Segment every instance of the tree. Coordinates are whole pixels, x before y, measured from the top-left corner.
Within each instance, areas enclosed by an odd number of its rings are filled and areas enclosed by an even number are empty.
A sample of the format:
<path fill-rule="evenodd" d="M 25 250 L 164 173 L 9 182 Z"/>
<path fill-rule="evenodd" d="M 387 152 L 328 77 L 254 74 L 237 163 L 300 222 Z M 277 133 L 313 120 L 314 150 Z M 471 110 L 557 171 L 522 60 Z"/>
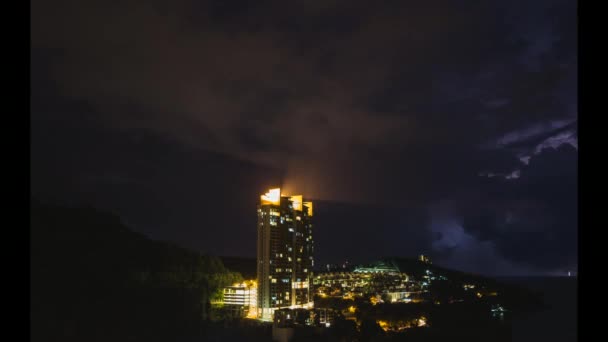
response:
<path fill-rule="evenodd" d="M 376 337 L 383 336 L 384 332 L 377 322 L 375 320 L 367 318 L 367 319 L 362 320 L 360 330 L 361 341 L 369 341 Z"/>

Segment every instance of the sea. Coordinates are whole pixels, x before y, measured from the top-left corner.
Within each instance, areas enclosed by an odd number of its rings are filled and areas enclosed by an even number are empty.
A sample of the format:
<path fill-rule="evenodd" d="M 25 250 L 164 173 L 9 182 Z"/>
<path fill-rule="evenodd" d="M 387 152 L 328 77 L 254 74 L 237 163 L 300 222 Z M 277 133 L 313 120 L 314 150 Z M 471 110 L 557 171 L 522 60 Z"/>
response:
<path fill-rule="evenodd" d="M 577 342 L 578 296 L 578 283 L 576 277 L 511 277 L 499 279 L 503 281 L 513 283 L 542 293 L 543 299 L 548 306 L 547 309 L 532 313 L 520 318 L 514 318 L 512 329 L 512 342 L 550 341 L 557 342 Z"/>

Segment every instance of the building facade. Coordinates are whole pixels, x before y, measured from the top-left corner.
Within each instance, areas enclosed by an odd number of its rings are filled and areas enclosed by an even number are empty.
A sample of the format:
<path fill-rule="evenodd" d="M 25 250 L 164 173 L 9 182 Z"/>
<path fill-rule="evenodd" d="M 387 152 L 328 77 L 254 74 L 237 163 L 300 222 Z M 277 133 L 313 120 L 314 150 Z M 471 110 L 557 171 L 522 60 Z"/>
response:
<path fill-rule="evenodd" d="M 271 321 L 275 310 L 282 308 L 312 307 L 312 269 L 314 265 L 314 252 L 312 218 L 312 202 L 303 200 L 302 195 L 292 196 L 283 196 L 278 188 L 269 190 L 266 194 L 262 195 L 257 210 L 258 219 L 257 226 L 258 237 L 257 242 L 257 248 L 258 318 Z"/>
<path fill-rule="evenodd" d="M 224 307 L 232 317 L 257 317 L 257 285 L 255 281 L 245 281 L 245 282 L 226 287 L 223 290 L 223 303 Z"/>

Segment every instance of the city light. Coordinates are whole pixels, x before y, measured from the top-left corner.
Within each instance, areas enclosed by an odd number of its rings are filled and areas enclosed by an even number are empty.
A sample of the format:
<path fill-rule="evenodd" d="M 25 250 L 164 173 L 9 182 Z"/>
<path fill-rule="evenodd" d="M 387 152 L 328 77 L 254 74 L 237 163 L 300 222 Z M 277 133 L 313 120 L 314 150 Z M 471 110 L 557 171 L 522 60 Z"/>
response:
<path fill-rule="evenodd" d="M 418 327 L 423 327 L 427 325 L 426 318 L 423 316 L 418 319 Z"/>
<path fill-rule="evenodd" d="M 381 320 L 377 320 L 377 324 L 385 331 L 388 331 L 389 329 L 389 325 L 387 321 Z"/>

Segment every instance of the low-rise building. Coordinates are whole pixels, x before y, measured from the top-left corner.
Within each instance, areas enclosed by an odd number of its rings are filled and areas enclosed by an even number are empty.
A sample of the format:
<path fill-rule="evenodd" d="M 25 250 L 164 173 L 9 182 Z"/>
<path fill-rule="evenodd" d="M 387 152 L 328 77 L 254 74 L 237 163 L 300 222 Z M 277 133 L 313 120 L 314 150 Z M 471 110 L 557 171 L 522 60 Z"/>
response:
<path fill-rule="evenodd" d="M 257 285 L 255 281 L 251 280 L 240 283 L 234 284 L 223 289 L 223 308 L 233 317 L 255 317 L 257 312 Z"/>

